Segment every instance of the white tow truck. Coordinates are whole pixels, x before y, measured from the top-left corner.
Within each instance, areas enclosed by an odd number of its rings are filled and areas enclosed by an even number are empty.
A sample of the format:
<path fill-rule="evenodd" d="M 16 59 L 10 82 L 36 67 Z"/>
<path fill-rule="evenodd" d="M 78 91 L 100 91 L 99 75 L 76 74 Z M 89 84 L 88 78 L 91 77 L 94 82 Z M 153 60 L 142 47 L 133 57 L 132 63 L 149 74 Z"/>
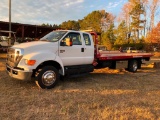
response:
<path fill-rule="evenodd" d="M 75 75 L 85 73 L 93 72 L 95 68 L 102 68 L 107 67 L 115 69 L 117 61 L 128 61 L 128 71 L 132 72 L 136 72 L 137 70 L 141 68 L 142 60 L 149 60 L 152 55 L 151 53 L 124 53 L 117 51 L 104 51 L 98 49 L 98 40 L 97 33 L 93 31 L 87 32 L 82 31 L 64 30 L 57 30 L 51 32 L 42 38 L 38 41 L 30 42 L 12 46 L 8 51 L 6 63 L 6 70 L 9 75 L 13 78 L 21 80 L 29 80 L 34 79 L 36 83 L 39 87 L 49 89 L 54 87 L 59 80 L 60 76 L 71 75 Z"/>

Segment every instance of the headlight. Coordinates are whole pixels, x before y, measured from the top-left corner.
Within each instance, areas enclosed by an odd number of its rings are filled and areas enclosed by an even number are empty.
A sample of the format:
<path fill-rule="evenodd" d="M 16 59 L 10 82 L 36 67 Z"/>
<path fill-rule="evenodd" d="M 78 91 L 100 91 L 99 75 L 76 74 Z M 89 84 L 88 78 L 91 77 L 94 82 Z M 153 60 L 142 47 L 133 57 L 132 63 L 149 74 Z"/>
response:
<path fill-rule="evenodd" d="M 17 67 L 18 64 L 22 58 L 24 54 L 24 49 L 16 48 L 12 47 L 8 49 L 7 57 L 6 62 L 6 63 L 12 67 Z"/>
<path fill-rule="evenodd" d="M 24 55 L 24 49 L 22 49 L 16 48 L 15 51 L 15 57 L 16 55 L 20 56 Z"/>
<path fill-rule="evenodd" d="M 15 65 L 17 65 L 22 58 L 24 54 L 24 50 L 22 49 L 17 49 L 16 47 L 15 52 Z"/>
<path fill-rule="evenodd" d="M 15 56 L 15 61 L 17 61 L 20 56 L 20 52 L 18 51 L 16 51 Z"/>

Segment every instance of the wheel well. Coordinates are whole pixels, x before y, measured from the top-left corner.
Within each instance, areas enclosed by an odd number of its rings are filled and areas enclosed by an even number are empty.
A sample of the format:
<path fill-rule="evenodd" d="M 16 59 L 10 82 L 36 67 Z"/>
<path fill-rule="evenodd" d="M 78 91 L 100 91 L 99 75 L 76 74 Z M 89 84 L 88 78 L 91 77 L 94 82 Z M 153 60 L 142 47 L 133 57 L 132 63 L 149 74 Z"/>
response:
<path fill-rule="evenodd" d="M 128 61 L 128 65 L 129 65 L 131 61 L 136 60 L 138 65 L 138 69 L 141 69 L 142 60 L 139 58 L 137 59 L 132 59 Z"/>
<path fill-rule="evenodd" d="M 32 77 L 36 77 L 35 76 L 36 71 L 40 69 L 44 66 L 54 66 L 57 70 L 61 69 L 61 67 L 59 63 L 55 61 L 49 60 L 51 61 L 46 61 L 42 63 L 35 69 L 33 71 Z"/>

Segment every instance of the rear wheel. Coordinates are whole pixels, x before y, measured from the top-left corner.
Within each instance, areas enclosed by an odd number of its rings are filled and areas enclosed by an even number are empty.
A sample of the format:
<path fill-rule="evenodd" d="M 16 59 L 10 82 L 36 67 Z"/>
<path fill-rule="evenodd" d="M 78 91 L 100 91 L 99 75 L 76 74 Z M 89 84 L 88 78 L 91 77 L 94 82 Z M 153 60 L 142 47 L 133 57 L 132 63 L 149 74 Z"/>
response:
<path fill-rule="evenodd" d="M 116 61 L 112 61 L 111 66 L 108 68 L 112 69 L 116 69 Z"/>
<path fill-rule="evenodd" d="M 136 72 L 138 68 L 138 61 L 136 60 L 132 60 L 128 62 L 128 71 L 131 72 Z"/>
<path fill-rule="evenodd" d="M 43 89 L 50 89 L 54 87 L 58 81 L 59 79 L 59 75 L 58 71 L 55 67 L 51 66 L 46 66 L 41 69 L 37 71 L 36 76 L 37 80 L 35 81 L 38 86 Z"/>

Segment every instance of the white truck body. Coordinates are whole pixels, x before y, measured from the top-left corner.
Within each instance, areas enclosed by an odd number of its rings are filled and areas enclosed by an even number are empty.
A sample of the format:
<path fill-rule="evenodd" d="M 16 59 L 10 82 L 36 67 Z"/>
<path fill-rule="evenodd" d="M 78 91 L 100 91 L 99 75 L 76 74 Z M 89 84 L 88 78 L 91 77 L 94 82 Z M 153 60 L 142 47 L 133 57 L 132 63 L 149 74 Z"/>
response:
<path fill-rule="evenodd" d="M 39 41 L 24 43 L 12 46 L 9 50 L 8 54 L 7 63 L 7 70 L 9 75 L 14 78 L 22 80 L 27 80 L 31 79 L 34 71 L 38 69 L 41 64 L 46 63 L 52 63 L 57 65 L 59 69 L 58 71 L 60 75 L 66 75 L 65 70 L 65 66 L 67 70 L 69 66 L 79 66 L 92 65 L 92 64 L 94 60 L 94 44 L 92 38 L 92 36 L 88 33 L 77 31 L 73 31 L 69 30 L 67 31 L 63 31 L 65 34 L 59 39 L 53 42 L 45 40 L 48 38 L 43 39 Z M 80 43 L 81 44 L 77 44 L 74 40 L 71 42 L 73 42 L 71 46 L 63 45 L 60 44 L 65 40 L 68 35 L 73 35 L 72 39 L 78 38 Z M 88 36 L 90 40 L 90 44 L 86 46 L 83 36 L 84 35 Z M 27 61 L 35 61 L 35 63 L 31 65 L 27 64 Z M 15 72 L 12 71 L 17 71 Z"/>

